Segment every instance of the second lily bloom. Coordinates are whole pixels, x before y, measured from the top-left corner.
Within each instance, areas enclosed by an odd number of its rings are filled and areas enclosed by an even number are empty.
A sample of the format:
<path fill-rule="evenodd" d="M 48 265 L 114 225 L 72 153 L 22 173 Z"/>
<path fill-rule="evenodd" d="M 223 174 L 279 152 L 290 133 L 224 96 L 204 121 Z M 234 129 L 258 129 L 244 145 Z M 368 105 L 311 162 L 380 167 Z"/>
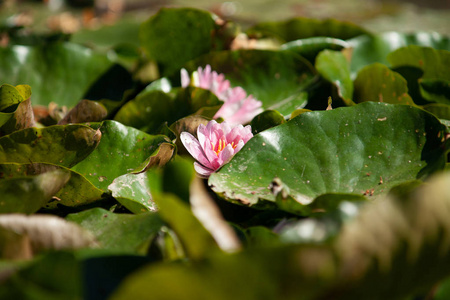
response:
<path fill-rule="evenodd" d="M 248 96 L 244 89 L 240 87 L 231 87 L 229 81 L 225 79 L 225 75 L 211 70 L 211 66 L 207 65 L 204 69 L 200 67 L 194 73 L 193 71 L 191 78 L 185 69 L 181 69 L 181 79 L 182 87 L 186 87 L 190 85 L 210 90 L 213 93 L 224 103 L 220 109 L 216 113 L 213 118 L 216 119 L 220 117 L 232 126 L 249 123 L 254 117 L 263 111 L 262 106 L 262 102 L 256 99 L 251 95 Z"/>

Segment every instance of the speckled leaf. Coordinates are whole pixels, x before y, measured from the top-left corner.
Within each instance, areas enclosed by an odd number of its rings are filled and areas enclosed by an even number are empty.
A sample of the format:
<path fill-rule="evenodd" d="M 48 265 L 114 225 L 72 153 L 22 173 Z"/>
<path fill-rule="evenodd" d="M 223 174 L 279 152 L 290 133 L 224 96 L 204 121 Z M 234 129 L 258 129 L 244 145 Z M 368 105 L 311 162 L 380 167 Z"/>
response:
<path fill-rule="evenodd" d="M 62 170 L 57 170 L 34 176 L 11 178 L 5 178 L 0 180 L 0 192 L 1 196 L 0 205 L 0 213 L 21 213 L 30 214 L 36 212 L 48 202 L 68 181 L 70 177 L 70 173 Z"/>
<path fill-rule="evenodd" d="M 355 104 L 352 100 L 353 96 L 353 83 L 350 76 L 350 72 L 349 63 L 342 52 L 329 50 L 325 50 L 320 52 L 316 59 L 315 63 L 315 67 L 324 78 L 330 82 L 332 82 L 337 89 L 338 94 L 344 102 L 348 105 Z"/>
<path fill-rule="evenodd" d="M 49 163 L 59 165 L 66 167 L 71 167 L 85 158 L 95 149 L 100 140 L 101 133 L 85 125 L 57 125 L 44 128 L 30 128 L 14 132 L 11 134 L 0 138 L 0 163 Z"/>
<path fill-rule="evenodd" d="M 85 159 L 72 168 L 72 169 L 85 177 L 98 188 L 108 193 L 108 186 L 112 183 L 114 179 L 120 176 L 131 172 L 137 168 L 143 169 L 142 165 L 158 148 L 161 143 L 168 142 L 167 137 L 160 135 L 150 135 L 134 128 L 125 126 L 118 122 L 114 121 L 103 121 L 99 129 L 103 137 L 97 148 Z"/>
<path fill-rule="evenodd" d="M 263 109 L 271 109 L 279 111 L 282 115 L 289 115 L 292 111 L 305 105 L 307 100 L 307 94 L 306 90 L 317 80 L 316 73 L 309 62 L 294 52 L 284 51 L 244 50 L 237 51 L 225 51 L 215 52 L 205 55 L 198 59 L 189 63 L 186 67 L 190 72 L 196 70 L 198 66 L 203 66 L 210 64 L 212 69 L 220 73 L 224 73 L 226 78 L 230 81 L 232 86 L 240 86 L 246 90 L 247 94 L 251 94 L 257 99 L 263 102 Z"/>
<path fill-rule="evenodd" d="M 214 191 L 223 195 L 226 199 L 252 205 L 273 207 L 277 194 L 283 200 L 288 201 L 294 211 L 309 203 L 319 196 L 326 193 L 348 193 L 368 196 L 378 196 L 384 194 L 393 186 L 407 180 L 425 177 L 433 172 L 444 168 L 446 157 L 445 140 L 444 135 L 446 128 L 434 116 L 414 107 L 367 102 L 351 107 L 322 111 L 304 113 L 286 123 L 262 132 L 251 139 L 237 155 L 217 172 L 212 174 L 208 181 Z M 282 208 L 291 210 L 285 202 Z"/>
<path fill-rule="evenodd" d="M 103 54 L 96 54 L 91 50 L 76 44 L 56 42 L 38 46 L 27 46 L 17 45 L 4 48 L 0 48 L 0 81 L 15 84 L 21 84 L 25 83 L 31 86 L 33 93 L 33 105 L 47 105 L 52 101 L 61 105 L 65 105 L 71 107 L 76 105 L 90 86 L 101 75 L 111 66 L 110 60 Z"/>
<path fill-rule="evenodd" d="M 150 212 L 137 215 L 125 214 L 118 214 L 99 208 L 95 208 L 74 214 L 71 214 L 66 217 L 67 220 L 78 224 L 89 231 L 95 236 L 101 247 L 118 253 L 139 254 L 145 254 L 151 240 L 161 227 L 163 223 L 158 214 Z"/>
<path fill-rule="evenodd" d="M 394 104 L 400 104 L 415 105 L 408 93 L 407 81 L 399 74 L 391 70 L 386 66 L 380 63 L 376 63 L 365 67 L 360 70 L 357 77 L 354 82 L 355 91 L 354 92 L 354 101 L 358 103 L 367 101 L 384 102 Z"/>

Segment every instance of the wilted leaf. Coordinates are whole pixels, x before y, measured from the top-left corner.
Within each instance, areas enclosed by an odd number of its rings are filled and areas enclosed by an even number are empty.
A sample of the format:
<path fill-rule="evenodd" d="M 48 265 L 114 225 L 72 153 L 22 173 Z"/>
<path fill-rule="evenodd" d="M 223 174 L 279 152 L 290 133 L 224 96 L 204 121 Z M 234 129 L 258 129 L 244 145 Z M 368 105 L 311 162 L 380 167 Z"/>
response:
<path fill-rule="evenodd" d="M 93 101 L 85 100 L 81 100 L 78 104 L 67 113 L 65 117 L 58 122 L 59 125 L 63 125 L 71 123 L 97 122 L 101 121 L 106 117 L 107 113 L 106 108 L 101 104 L 97 102 Z"/>
<path fill-rule="evenodd" d="M 14 253 L 9 250 L 17 246 L 14 241 L 8 239 L 11 232 L 21 237 L 25 238 L 26 243 L 19 245 L 22 247 L 29 247 L 32 255 L 39 253 L 46 250 L 75 249 L 86 247 L 94 247 L 97 245 L 95 240 L 92 235 L 75 224 L 66 221 L 58 217 L 49 215 L 39 215 L 27 216 L 19 214 L 5 214 L 0 216 L 0 243 L 3 258 L 9 258 L 5 256 L 14 257 Z"/>
<path fill-rule="evenodd" d="M 60 126 L 54 126 L 43 128 L 30 128 L 14 132 L 9 135 L 0 138 L 0 163 L 49 163 L 69 167 L 74 165 L 85 158 L 95 149 L 101 138 L 101 133 L 89 127 L 82 125 L 62 125 Z"/>
<path fill-rule="evenodd" d="M 63 170 L 57 170 L 34 176 L 11 178 L 5 178 L 0 180 L 0 192 L 1 196 L 0 205 L 0 213 L 20 213 L 31 214 L 37 211 L 47 203 L 70 179 L 70 173 Z"/>

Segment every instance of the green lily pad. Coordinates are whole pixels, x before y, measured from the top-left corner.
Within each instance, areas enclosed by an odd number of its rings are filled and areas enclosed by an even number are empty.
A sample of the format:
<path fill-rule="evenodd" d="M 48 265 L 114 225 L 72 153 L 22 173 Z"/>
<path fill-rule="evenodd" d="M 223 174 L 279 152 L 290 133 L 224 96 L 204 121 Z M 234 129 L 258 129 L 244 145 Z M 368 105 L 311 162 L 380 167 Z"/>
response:
<path fill-rule="evenodd" d="M 304 113 L 286 123 L 265 131 L 253 137 L 233 159 L 210 177 L 208 181 L 214 191 L 222 195 L 228 200 L 261 207 L 268 206 L 273 209 L 277 194 L 283 196 L 283 209 L 295 211 L 310 203 L 319 196 L 328 193 L 349 193 L 375 197 L 384 194 L 393 186 L 407 180 L 425 177 L 433 172 L 444 168 L 446 157 L 444 134 L 446 129 L 434 116 L 414 107 L 367 102 L 352 107 L 323 111 Z"/>
<path fill-rule="evenodd" d="M 75 106 L 87 90 L 112 64 L 106 55 L 95 53 L 91 50 L 76 44 L 56 42 L 38 46 L 12 46 L 0 49 L 0 81 L 15 84 L 28 84 L 33 89 L 33 105 L 43 105 L 47 106 L 52 101 L 62 106 L 65 105 L 70 107 Z"/>
<path fill-rule="evenodd" d="M 316 59 L 315 66 L 319 73 L 327 80 L 332 83 L 336 86 L 339 97 L 348 105 L 355 104 L 352 100 L 353 96 L 353 83 L 350 76 L 350 68 L 349 63 L 345 57 L 341 52 L 337 51 L 328 50 L 324 50 L 318 54 Z"/>
<path fill-rule="evenodd" d="M 362 28 L 349 22 L 345 22 L 332 19 L 323 20 L 304 18 L 298 17 L 300 18 L 294 18 L 286 21 L 276 22 L 266 22 L 257 24 L 248 30 L 247 33 L 251 35 L 262 34 L 265 36 L 272 36 L 277 37 L 287 42 L 302 39 L 314 37 L 330 37 L 344 40 L 352 38 L 363 34 L 367 34 L 369 32 Z"/>
<path fill-rule="evenodd" d="M 70 178 L 64 186 L 51 196 L 55 196 L 43 207 L 50 210 L 55 209 L 60 205 L 71 207 L 74 207 L 86 205 L 101 199 L 103 192 L 95 187 L 86 179 L 81 175 L 67 168 L 55 165 L 38 163 L 34 164 L 21 164 L 12 163 L 8 164 L 0 164 L 0 174 L 9 178 L 14 178 L 42 174 L 51 171 L 59 170 L 69 174 Z"/>
<path fill-rule="evenodd" d="M 160 171 L 159 169 L 152 169 L 145 172 L 136 174 L 127 174 L 117 177 L 108 188 L 114 198 L 120 203 L 133 213 L 137 214 L 149 211 L 156 211 L 157 209 L 153 199 L 152 193 L 161 192 L 162 181 Z"/>
<path fill-rule="evenodd" d="M 30 128 L 14 132 L 9 135 L 0 138 L 0 163 L 20 163 L 24 164 L 31 163 L 47 163 L 54 164 L 66 167 L 70 167 L 76 164 L 85 158 L 95 149 L 101 138 L 101 133 L 85 125 L 56 125 L 44 128 Z"/>
<path fill-rule="evenodd" d="M 426 46 L 438 49 L 450 50 L 450 38 L 434 33 L 419 32 L 417 33 L 408 34 L 396 32 L 386 32 L 374 35 L 363 35 L 347 41 L 353 49 L 351 65 L 352 77 L 356 77 L 357 72 L 364 66 L 377 62 L 388 65 L 388 61 L 387 57 L 389 53 L 404 46 L 413 45 Z"/>
<path fill-rule="evenodd" d="M 399 74 L 391 70 L 385 65 L 379 63 L 375 63 L 361 69 L 359 72 L 357 77 L 354 82 L 355 91 L 354 92 L 354 101 L 358 103 L 367 101 L 384 102 L 394 104 L 399 104 L 414 105 L 413 99 L 409 96 L 407 84 L 406 80 Z"/>
<path fill-rule="evenodd" d="M 100 208 L 96 208 L 73 214 L 71 214 L 66 217 L 67 220 L 78 224 L 92 233 L 96 238 L 102 248 L 114 251 L 118 253 L 138 254 L 142 254 L 146 253 L 149 243 L 154 236 L 163 225 L 162 221 L 158 214 L 151 212 L 143 213 L 138 215 L 124 214 L 116 214 Z"/>
<path fill-rule="evenodd" d="M 2 196 L 0 202 L 0 213 L 20 213 L 31 214 L 36 212 L 48 202 L 68 181 L 70 177 L 70 173 L 62 170 L 55 170 L 57 171 L 48 172 L 40 175 L 15 178 L 5 178 L 0 180 L 0 192 Z"/>
<path fill-rule="evenodd" d="M 210 51 L 213 46 L 213 34 L 215 30 L 215 23 L 212 14 L 206 11 L 190 8 L 164 8 L 141 25 L 139 35 L 142 46 L 149 56 L 160 64 L 163 74 L 167 75 L 172 73 L 181 67 L 186 62 Z"/>
<path fill-rule="evenodd" d="M 309 62 L 294 52 L 284 51 L 252 50 L 240 50 L 238 51 L 225 51 L 215 52 L 205 55 L 198 59 L 190 62 L 186 65 L 186 69 L 191 72 L 196 70 L 198 66 L 203 66 L 210 64 L 212 70 L 225 74 L 225 78 L 229 80 L 232 86 L 241 86 L 246 92 L 262 102 L 265 109 L 270 109 L 279 111 L 283 115 L 289 115 L 292 111 L 305 105 L 307 100 L 307 94 L 306 90 L 317 80 L 316 73 Z"/>
<path fill-rule="evenodd" d="M 123 125 L 117 121 L 108 121 L 101 122 L 100 130 L 102 138 L 97 148 L 85 159 L 73 167 L 72 170 L 76 171 L 92 182 L 93 185 L 107 193 L 108 191 L 108 186 L 112 183 L 115 178 L 133 171 L 137 168 L 143 169 L 142 165 L 155 152 L 162 143 L 169 142 L 167 136 L 159 135 L 152 136 L 134 128 Z"/>

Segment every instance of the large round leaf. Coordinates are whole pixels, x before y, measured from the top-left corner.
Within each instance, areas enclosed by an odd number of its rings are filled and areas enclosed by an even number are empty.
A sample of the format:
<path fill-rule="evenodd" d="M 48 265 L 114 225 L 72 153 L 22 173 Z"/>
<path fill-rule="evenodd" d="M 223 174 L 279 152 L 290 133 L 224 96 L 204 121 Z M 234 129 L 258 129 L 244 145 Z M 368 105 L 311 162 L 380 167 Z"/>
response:
<path fill-rule="evenodd" d="M 303 207 L 319 196 L 328 193 L 349 193 L 370 196 L 384 194 L 393 186 L 407 180 L 422 178 L 434 171 L 444 168 L 446 157 L 445 140 L 444 136 L 446 128 L 434 116 L 414 107 L 367 102 L 351 107 L 332 110 L 304 113 L 286 123 L 262 132 L 251 139 L 232 160 L 209 178 L 209 183 L 215 192 L 223 194 L 227 199 L 250 205 L 258 204 L 258 200 L 264 200 L 264 204 L 274 203 L 277 199 L 276 195 L 280 194 L 287 202 L 280 202 L 283 209 L 296 211 L 296 207 Z"/>
<path fill-rule="evenodd" d="M 99 142 L 101 137 L 100 132 L 84 125 L 57 125 L 43 128 L 30 128 L 14 132 L 11 134 L 0 138 L 0 163 L 49 163 L 59 165 L 66 167 L 71 167 L 85 158 L 93 151 Z"/>
<path fill-rule="evenodd" d="M 85 159 L 71 169 L 81 174 L 94 184 L 98 188 L 108 193 L 108 186 L 112 183 L 114 179 L 120 176 L 142 167 L 141 165 L 156 151 L 161 143 L 167 142 L 167 137 L 160 135 L 153 136 L 134 128 L 125 126 L 118 122 L 114 121 L 103 121 L 99 129 L 101 132 L 102 138 L 97 148 Z"/>
<path fill-rule="evenodd" d="M 199 66 L 211 65 L 212 70 L 225 74 L 226 79 L 230 81 L 232 86 L 241 86 L 246 92 L 262 102 L 265 109 L 273 109 L 278 111 L 284 115 L 288 115 L 294 110 L 305 105 L 307 100 L 306 89 L 316 80 L 315 71 L 308 61 L 297 54 L 292 52 L 284 51 L 244 50 L 237 51 L 224 51 L 211 53 L 189 63 L 186 68 L 190 71 L 194 71 Z"/>
<path fill-rule="evenodd" d="M 52 43 L 41 46 L 13 46 L 4 48 L 0 48 L 0 81 L 14 84 L 26 84 L 30 85 L 33 91 L 32 101 L 34 105 L 47 105 L 52 101 L 57 103 L 58 105 L 75 106 L 90 86 L 101 75 L 111 66 L 110 60 L 104 55 L 95 53 L 89 49 L 76 44 L 66 43 Z"/>

